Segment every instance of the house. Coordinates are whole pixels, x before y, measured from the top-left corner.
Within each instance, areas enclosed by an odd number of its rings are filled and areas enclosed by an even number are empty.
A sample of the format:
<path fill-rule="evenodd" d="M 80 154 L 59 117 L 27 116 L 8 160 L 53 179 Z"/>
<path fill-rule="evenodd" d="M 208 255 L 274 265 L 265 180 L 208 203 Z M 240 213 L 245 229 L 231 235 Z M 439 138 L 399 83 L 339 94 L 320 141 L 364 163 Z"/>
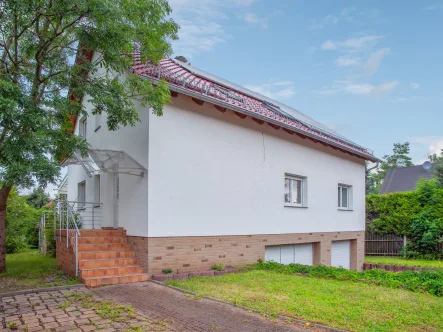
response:
<path fill-rule="evenodd" d="M 430 179 L 434 177 L 434 170 L 438 163 L 425 162 L 423 165 L 418 165 L 407 167 L 403 167 L 395 168 L 388 170 L 382 185 L 380 192 L 382 194 L 387 193 L 400 192 L 411 191 L 415 189 L 416 185 L 420 179 Z"/>
<path fill-rule="evenodd" d="M 105 124 L 105 115 L 91 115 L 92 108 L 84 98 L 89 116 L 76 119 L 75 134 L 84 136 L 90 145 L 90 157 L 84 158 L 75 154 L 63 164 L 68 165 L 67 198 L 78 211 L 83 226 L 78 239 L 79 258 L 75 258 L 60 244 L 60 263 L 67 270 L 73 271 L 72 262 L 76 260 L 83 279 L 93 285 L 143 280 L 168 268 L 181 272 L 209 270 L 213 264 L 236 266 L 255 263 L 259 258 L 283 263 L 322 264 L 361 270 L 364 258 L 365 208 L 365 162 L 378 160 L 371 151 L 350 141 L 304 114 L 283 104 L 208 73 L 177 59 L 163 59 L 158 66 L 141 62 L 136 54 L 134 63 L 130 70 L 155 83 L 160 79 L 168 80 L 172 102 L 165 106 L 163 117 L 152 115 L 149 109 L 137 108 L 142 122 L 133 127 L 125 127 L 110 133 Z M 131 257 L 130 267 L 135 265 L 138 276 L 142 267 L 143 277 L 131 279 L 127 270 L 89 271 L 82 270 L 104 268 L 116 265 L 112 258 Z M 105 273 L 124 276 L 120 281 Z M 101 258 L 100 265 L 83 261 L 90 261 Z M 102 254 L 106 250 L 113 251 L 113 256 Z M 131 256 L 118 256 L 125 251 Z M 109 263 L 103 262 L 105 256 Z"/>

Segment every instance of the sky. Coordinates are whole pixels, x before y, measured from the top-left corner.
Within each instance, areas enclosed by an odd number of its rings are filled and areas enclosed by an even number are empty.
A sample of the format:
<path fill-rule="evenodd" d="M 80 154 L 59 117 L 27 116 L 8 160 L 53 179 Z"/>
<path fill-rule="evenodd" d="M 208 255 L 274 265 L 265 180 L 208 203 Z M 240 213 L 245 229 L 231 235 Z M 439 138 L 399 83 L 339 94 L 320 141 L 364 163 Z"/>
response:
<path fill-rule="evenodd" d="M 378 158 L 391 153 L 394 143 L 410 141 L 412 161 L 417 164 L 423 163 L 429 154 L 443 150 L 443 37 L 443 1 L 361 1 L 235 0 L 168 0 L 173 10 L 172 17 L 180 26 L 179 40 L 173 42 L 174 55 L 184 55 L 192 65 L 284 103 L 308 115 L 355 142 L 373 150 Z"/>

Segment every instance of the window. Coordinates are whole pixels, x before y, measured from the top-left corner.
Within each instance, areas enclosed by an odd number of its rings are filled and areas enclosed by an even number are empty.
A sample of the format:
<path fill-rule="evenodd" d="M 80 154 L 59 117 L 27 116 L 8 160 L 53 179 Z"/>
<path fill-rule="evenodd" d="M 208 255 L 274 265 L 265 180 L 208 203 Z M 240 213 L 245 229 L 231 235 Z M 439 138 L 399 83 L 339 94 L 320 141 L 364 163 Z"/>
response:
<path fill-rule="evenodd" d="M 83 137 L 86 141 L 87 137 L 87 119 L 86 117 L 82 117 L 84 118 L 80 119 L 79 126 L 79 136 Z"/>
<path fill-rule="evenodd" d="M 306 178 L 302 177 L 289 175 L 285 175 L 285 196 L 284 200 L 285 206 L 306 207 Z"/>
<path fill-rule="evenodd" d="M 95 175 L 94 178 L 94 207 L 100 207 L 100 175 Z"/>
<path fill-rule="evenodd" d="M 352 208 L 352 186 L 339 184 L 338 187 L 338 208 L 344 210 L 351 210 Z"/>
<path fill-rule="evenodd" d="M 96 114 L 95 115 L 95 132 L 99 130 L 101 127 L 101 119 L 102 115 L 98 113 Z"/>
<path fill-rule="evenodd" d="M 78 208 L 80 209 L 85 208 L 86 204 L 86 185 L 85 181 L 78 183 Z"/>

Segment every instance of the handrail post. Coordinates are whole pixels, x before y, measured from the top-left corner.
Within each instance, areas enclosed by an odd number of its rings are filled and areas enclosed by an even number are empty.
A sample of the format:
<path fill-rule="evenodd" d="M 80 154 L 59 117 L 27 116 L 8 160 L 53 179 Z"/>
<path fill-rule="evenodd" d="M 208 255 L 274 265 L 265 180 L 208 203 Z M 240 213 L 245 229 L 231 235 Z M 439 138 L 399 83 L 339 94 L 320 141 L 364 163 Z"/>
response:
<path fill-rule="evenodd" d="M 69 224 L 68 211 L 68 207 L 66 202 L 66 239 L 67 237 L 66 242 L 66 246 L 68 249 L 69 245 Z"/>
<path fill-rule="evenodd" d="M 75 258 L 76 272 L 76 276 L 78 276 L 78 234 L 76 231 L 75 238 Z"/>
<path fill-rule="evenodd" d="M 55 200 L 53 204 L 54 206 L 54 212 L 53 210 L 54 218 L 54 241 L 56 241 L 56 229 L 57 231 L 56 224 L 56 202 Z"/>

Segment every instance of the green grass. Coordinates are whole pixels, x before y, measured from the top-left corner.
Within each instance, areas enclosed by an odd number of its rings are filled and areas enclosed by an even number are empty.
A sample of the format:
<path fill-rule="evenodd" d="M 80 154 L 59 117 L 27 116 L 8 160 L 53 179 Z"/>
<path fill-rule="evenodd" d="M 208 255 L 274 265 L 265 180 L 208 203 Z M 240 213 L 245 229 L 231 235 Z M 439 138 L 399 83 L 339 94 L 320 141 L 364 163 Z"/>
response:
<path fill-rule="evenodd" d="M 0 293 L 10 292 L 23 289 L 39 288 L 77 284 L 80 280 L 65 275 L 58 267 L 55 258 L 39 254 L 37 251 L 29 251 L 31 252 L 26 252 L 7 255 L 6 260 L 7 271 L 4 273 L 0 273 Z"/>
<path fill-rule="evenodd" d="M 438 268 L 443 269 L 443 260 L 435 260 L 415 259 L 411 259 L 400 257 L 393 257 L 365 256 L 365 262 L 370 263 L 377 264 L 394 265 L 413 266 L 417 267 L 434 268 Z"/>
<path fill-rule="evenodd" d="M 320 323 L 333 327 L 359 331 L 443 331 L 443 299 L 427 294 L 410 292 L 406 290 L 394 289 L 348 281 L 313 278 L 268 271 L 257 270 L 236 274 L 228 274 L 217 277 L 199 277 L 181 281 L 167 281 L 171 285 L 195 292 L 197 297 L 208 296 L 273 314 L 279 314 Z"/>

